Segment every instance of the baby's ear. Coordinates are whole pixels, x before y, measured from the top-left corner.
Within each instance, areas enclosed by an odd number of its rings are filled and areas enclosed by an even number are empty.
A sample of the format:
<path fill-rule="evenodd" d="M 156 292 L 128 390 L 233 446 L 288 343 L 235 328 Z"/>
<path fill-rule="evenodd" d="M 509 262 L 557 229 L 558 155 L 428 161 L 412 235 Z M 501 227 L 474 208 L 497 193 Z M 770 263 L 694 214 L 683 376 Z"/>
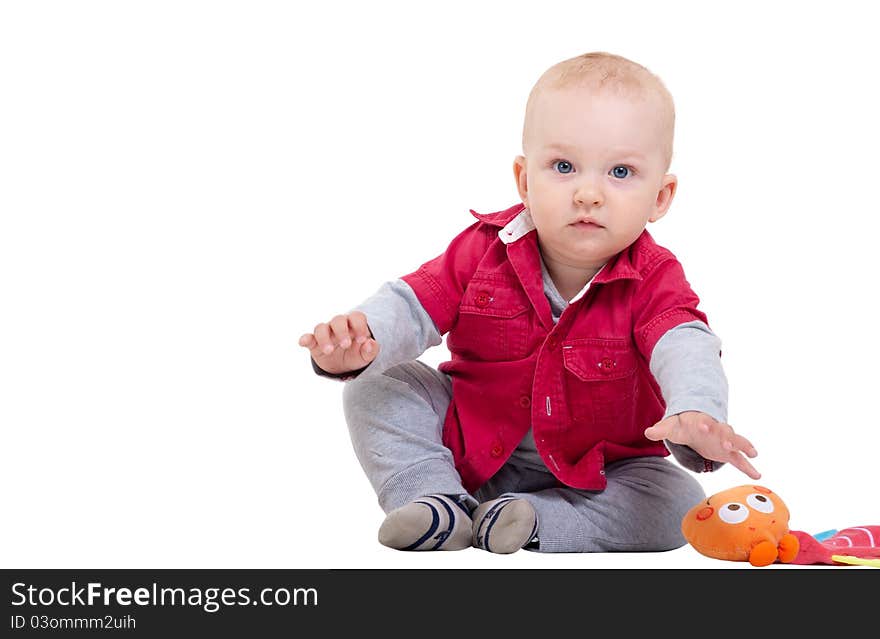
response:
<path fill-rule="evenodd" d="M 515 157 L 513 165 L 514 174 L 517 190 L 522 201 L 528 207 L 528 202 L 526 162 L 526 158 L 520 155 Z"/>
<path fill-rule="evenodd" d="M 672 174 L 666 174 L 663 179 L 662 185 L 658 192 L 654 207 L 654 210 L 647 220 L 650 222 L 655 222 L 663 217 L 669 209 L 677 189 L 677 185 L 678 181 L 676 176 Z"/>

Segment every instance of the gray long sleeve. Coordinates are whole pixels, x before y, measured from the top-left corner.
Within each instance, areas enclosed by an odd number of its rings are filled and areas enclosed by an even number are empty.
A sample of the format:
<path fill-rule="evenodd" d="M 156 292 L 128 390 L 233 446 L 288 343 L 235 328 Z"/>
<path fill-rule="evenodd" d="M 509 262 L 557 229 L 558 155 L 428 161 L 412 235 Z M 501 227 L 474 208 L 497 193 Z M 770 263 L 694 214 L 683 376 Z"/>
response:
<path fill-rule="evenodd" d="M 701 411 L 722 422 L 727 420 L 728 383 L 720 363 L 721 341 L 704 322 L 693 321 L 678 325 L 666 332 L 658 341 L 651 355 L 650 369 L 662 390 L 666 406 L 664 418 L 689 410 Z"/>
<path fill-rule="evenodd" d="M 411 287 L 401 279 L 384 283 L 375 294 L 353 309 L 364 313 L 373 336 L 380 346 L 379 354 L 373 362 L 364 370 L 364 374 L 379 374 L 398 364 L 416 359 L 430 347 L 441 344 L 442 339 L 435 324 L 419 301 Z"/>
<path fill-rule="evenodd" d="M 650 359 L 650 370 L 657 381 L 666 404 L 664 418 L 686 411 L 701 411 L 722 422 L 727 422 L 728 383 L 720 361 L 721 341 L 704 322 L 693 321 L 678 325 L 665 333 L 656 344 Z M 695 472 L 716 471 L 724 463 L 705 459 L 690 447 L 667 441 L 666 445 L 677 461 L 684 467 Z"/>

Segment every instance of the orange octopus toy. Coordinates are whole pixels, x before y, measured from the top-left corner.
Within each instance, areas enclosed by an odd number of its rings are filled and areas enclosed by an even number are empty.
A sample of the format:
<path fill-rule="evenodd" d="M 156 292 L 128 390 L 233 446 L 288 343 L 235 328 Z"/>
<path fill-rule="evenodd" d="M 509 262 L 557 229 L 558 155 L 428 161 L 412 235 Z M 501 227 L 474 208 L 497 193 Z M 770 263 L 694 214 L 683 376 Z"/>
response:
<path fill-rule="evenodd" d="M 789 531 L 789 512 L 784 502 L 771 489 L 754 485 L 742 485 L 719 492 L 693 507 L 682 520 L 682 532 L 688 542 L 700 553 L 709 557 L 733 561 L 748 561 L 755 566 L 766 566 L 778 560 L 783 563 L 791 563 L 797 555 L 800 547 L 798 538 Z"/>

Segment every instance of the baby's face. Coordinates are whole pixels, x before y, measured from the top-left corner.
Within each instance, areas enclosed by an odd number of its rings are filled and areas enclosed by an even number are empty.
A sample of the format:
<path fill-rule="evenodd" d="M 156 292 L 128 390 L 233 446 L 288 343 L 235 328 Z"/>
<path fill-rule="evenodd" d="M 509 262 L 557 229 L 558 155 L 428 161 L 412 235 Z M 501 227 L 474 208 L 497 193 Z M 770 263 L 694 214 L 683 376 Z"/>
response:
<path fill-rule="evenodd" d="M 651 96 L 643 98 L 627 97 L 609 91 L 597 92 L 582 88 L 545 90 L 537 96 L 526 125 L 525 156 L 516 157 L 514 169 L 520 196 L 530 211 L 545 259 L 579 268 L 594 270 L 634 241 L 649 222 L 657 221 L 666 212 L 676 189 L 676 177 L 665 173 L 671 140 L 670 128 L 658 114 L 660 100 Z"/>

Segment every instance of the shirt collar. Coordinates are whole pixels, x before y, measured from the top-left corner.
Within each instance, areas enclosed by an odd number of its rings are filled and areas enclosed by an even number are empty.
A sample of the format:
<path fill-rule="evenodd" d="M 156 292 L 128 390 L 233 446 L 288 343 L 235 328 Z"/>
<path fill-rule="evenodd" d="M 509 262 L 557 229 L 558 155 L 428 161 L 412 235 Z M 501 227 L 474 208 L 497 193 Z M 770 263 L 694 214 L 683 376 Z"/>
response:
<path fill-rule="evenodd" d="M 586 294 L 590 287 L 600 274 L 601 274 L 608 264 L 607 261 L 578 293 L 568 301 L 569 304 L 573 304 L 580 299 Z"/>
<path fill-rule="evenodd" d="M 519 239 L 536 228 L 534 224 L 528 209 L 526 207 L 498 231 L 498 236 L 504 244 L 509 244 Z"/>
<path fill-rule="evenodd" d="M 614 256 L 612 256 L 594 277 L 591 281 L 592 284 L 600 284 L 621 279 L 629 279 L 642 280 L 643 278 L 641 274 L 633 264 L 632 259 L 634 251 L 649 236 L 647 230 L 644 230 L 640 236 L 629 246 Z"/>
<path fill-rule="evenodd" d="M 523 211 L 525 210 L 525 205 L 521 202 L 504 210 L 491 213 L 479 213 L 470 208 L 470 213 L 479 220 L 490 225 L 498 227 L 503 227 Z"/>

